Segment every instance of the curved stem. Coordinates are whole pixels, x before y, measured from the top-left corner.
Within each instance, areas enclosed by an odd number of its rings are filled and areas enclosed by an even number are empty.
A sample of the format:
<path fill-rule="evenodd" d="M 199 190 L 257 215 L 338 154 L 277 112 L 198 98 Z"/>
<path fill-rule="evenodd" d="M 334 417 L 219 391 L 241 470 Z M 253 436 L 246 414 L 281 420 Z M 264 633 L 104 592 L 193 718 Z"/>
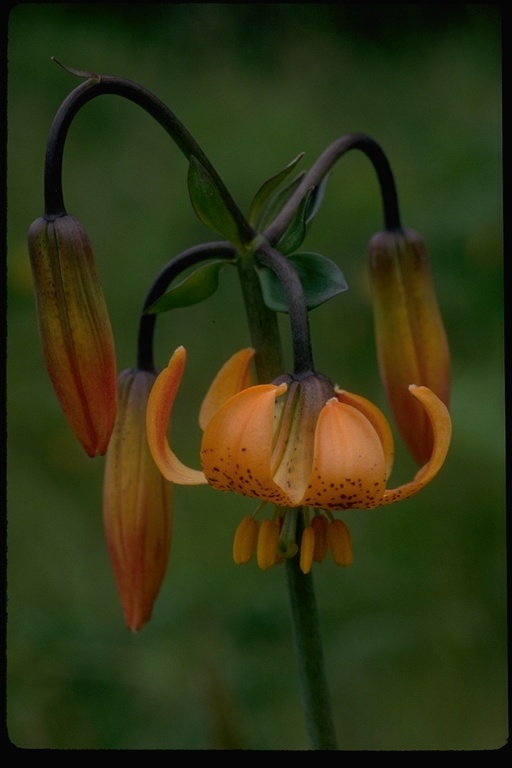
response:
<path fill-rule="evenodd" d="M 163 293 L 174 279 L 186 269 L 198 263 L 214 258 L 221 258 L 234 261 L 236 257 L 236 252 L 232 245 L 227 242 L 213 242 L 190 248 L 173 258 L 161 271 L 155 279 L 145 299 L 139 324 L 137 344 L 137 367 L 142 370 L 154 370 L 153 340 L 157 314 L 145 314 L 145 310 L 149 308 Z"/>
<path fill-rule="evenodd" d="M 294 360 L 294 374 L 298 377 L 313 371 L 313 357 L 308 312 L 302 285 L 295 268 L 290 261 L 279 252 L 264 243 L 259 248 L 256 255 L 257 260 L 263 265 L 272 269 L 279 279 L 284 289 L 288 304 L 288 309 L 290 320 Z"/>
<path fill-rule="evenodd" d="M 112 76 L 102 76 L 97 79 L 89 79 L 73 90 L 62 103 L 53 121 L 47 145 L 45 168 L 45 215 L 50 219 L 66 214 L 62 190 L 62 161 L 65 141 L 70 124 L 81 107 L 97 96 L 107 94 L 121 96 L 137 104 L 153 117 L 171 137 L 188 160 L 193 155 L 208 172 L 220 190 L 225 203 L 237 225 L 241 242 L 251 242 L 255 234 L 236 204 L 213 166 L 192 136 L 170 109 L 153 94 L 141 86 L 124 78 Z"/>
<path fill-rule="evenodd" d="M 329 146 L 303 178 L 297 188 L 264 233 L 267 240 L 271 243 L 275 243 L 284 232 L 291 222 L 304 195 L 313 187 L 317 186 L 334 165 L 348 150 L 357 149 L 363 152 L 371 161 L 377 174 L 380 186 L 383 205 L 385 229 L 392 230 L 401 229 L 397 191 L 389 162 L 381 147 L 371 138 L 365 134 L 359 133 L 352 133 L 342 137 Z"/>

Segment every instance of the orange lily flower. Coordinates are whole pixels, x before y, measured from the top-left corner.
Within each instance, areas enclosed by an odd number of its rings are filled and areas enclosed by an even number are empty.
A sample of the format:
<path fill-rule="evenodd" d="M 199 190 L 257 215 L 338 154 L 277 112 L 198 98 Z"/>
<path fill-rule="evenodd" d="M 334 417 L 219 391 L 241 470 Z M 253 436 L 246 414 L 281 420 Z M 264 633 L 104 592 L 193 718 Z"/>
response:
<path fill-rule="evenodd" d="M 191 485 L 207 483 L 219 490 L 228 491 L 270 502 L 282 510 L 310 507 L 321 510 L 371 509 L 413 496 L 435 477 L 445 460 L 451 437 L 451 421 L 447 408 L 431 390 L 423 386 L 409 385 L 409 396 L 423 407 L 432 426 L 434 437 L 432 455 L 411 481 L 396 488 L 386 488 L 393 463 L 394 448 L 390 426 L 380 410 L 366 399 L 335 387 L 321 374 L 312 373 L 300 380 L 286 374 L 271 384 L 245 386 L 253 351 L 244 350 L 233 357 L 218 375 L 203 405 L 201 457 L 202 470 L 191 469 L 180 462 L 168 443 L 167 432 L 173 405 L 185 367 L 186 351 L 180 346 L 156 380 L 148 400 L 147 421 L 148 443 L 155 462 L 164 476 L 172 482 Z M 245 553 L 239 560 L 246 562 L 250 547 L 247 542 L 255 539 L 254 530 L 245 523 L 244 532 L 240 534 L 241 548 Z M 345 546 L 337 535 L 334 540 L 340 553 Z M 280 534 L 264 532 L 265 542 Z M 315 548 L 309 543 L 309 562 L 315 555 Z M 267 556 L 261 558 L 267 565 L 272 564 Z"/>

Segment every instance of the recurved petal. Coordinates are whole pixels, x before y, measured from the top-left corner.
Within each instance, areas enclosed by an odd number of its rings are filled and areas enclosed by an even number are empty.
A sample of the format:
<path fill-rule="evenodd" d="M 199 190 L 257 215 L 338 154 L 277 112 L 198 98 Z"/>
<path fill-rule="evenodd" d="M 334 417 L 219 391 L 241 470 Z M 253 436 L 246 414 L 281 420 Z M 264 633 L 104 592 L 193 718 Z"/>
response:
<path fill-rule="evenodd" d="M 313 469 L 308 489 L 302 504 L 324 509 L 372 508 L 379 505 L 385 488 L 386 478 L 386 461 L 382 444 L 379 435 L 367 417 L 359 410 L 352 406 L 341 402 L 334 397 L 326 403 L 320 414 L 316 430 Z"/>
<path fill-rule="evenodd" d="M 253 385 L 253 379 L 250 367 L 255 353 L 253 349 L 247 348 L 241 350 L 232 356 L 222 367 L 214 379 L 204 399 L 200 410 L 199 419 L 200 428 L 204 430 L 211 418 L 228 399 L 239 392 Z"/>
<path fill-rule="evenodd" d="M 167 431 L 170 424 L 172 410 L 176 396 L 183 374 L 186 361 L 186 352 L 183 347 L 179 347 L 172 356 L 167 367 L 161 371 L 156 380 L 149 396 L 146 417 L 147 434 L 149 447 L 154 460 L 163 476 L 175 483 L 185 485 L 207 484 L 203 472 L 188 467 L 181 462 L 170 448 L 167 437 Z"/>
<path fill-rule="evenodd" d="M 423 406 L 430 420 L 433 431 L 433 450 L 430 459 L 416 474 L 413 480 L 395 489 L 385 491 L 381 504 L 388 504 L 412 496 L 420 490 L 436 476 L 444 462 L 450 445 L 452 428 L 450 416 L 447 407 L 428 387 L 409 385 L 409 391 Z"/>
<path fill-rule="evenodd" d="M 272 479 L 271 470 L 271 461 L 275 403 L 275 399 L 286 390 L 287 384 L 275 385 L 270 384 L 251 387 L 240 392 L 228 400 L 209 421 L 203 436 L 201 452 L 201 458 L 203 470 L 210 485 L 220 490 L 231 491 L 239 494 L 268 500 L 280 505 L 289 506 L 289 500 Z"/>

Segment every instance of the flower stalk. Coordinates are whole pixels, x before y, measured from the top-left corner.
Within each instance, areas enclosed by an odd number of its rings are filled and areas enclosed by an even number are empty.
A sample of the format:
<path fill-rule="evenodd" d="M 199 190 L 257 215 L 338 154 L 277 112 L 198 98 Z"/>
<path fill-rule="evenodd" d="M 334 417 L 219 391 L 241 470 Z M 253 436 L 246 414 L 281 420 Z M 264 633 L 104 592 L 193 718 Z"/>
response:
<path fill-rule="evenodd" d="M 312 573 L 304 574 L 300 567 L 300 555 L 298 551 L 293 557 L 286 559 L 286 578 L 294 644 L 304 711 L 311 749 L 318 750 L 336 750 L 337 746 L 323 654 L 318 611 Z M 281 348 L 275 312 L 271 314 L 264 302 L 254 268 L 247 269 L 246 261 L 240 260 L 240 276 L 255 355 L 255 360 L 258 378 L 263 383 L 272 380 L 282 373 Z M 302 372 L 313 367 L 308 317 L 301 285 L 287 261 L 270 248 L 262 248 L 258 255 L 260 262 L 269 265 L 281 278 L 288 294 L 290 310 L 290 321 L 293 330 L 294 358 L 295 367 Z M 297 528 L 302 528 L 302 515 L 298 514 Z M 296 535 L 300 541 L 301 530 L 297 530 Z"/>
<path fill-rule="evenodd" d="M 294 643 L 307 728 L 311 746 L 315 750 L 337 750 L 336 736 L 332 713 L 331 701 L 327 683 L 315 593 L 312 573 L 304 574 L 300 568 L 299 556 L 286 559 L 286 573 Z M 298 515 L 298 526 L 302 515 Z"/>

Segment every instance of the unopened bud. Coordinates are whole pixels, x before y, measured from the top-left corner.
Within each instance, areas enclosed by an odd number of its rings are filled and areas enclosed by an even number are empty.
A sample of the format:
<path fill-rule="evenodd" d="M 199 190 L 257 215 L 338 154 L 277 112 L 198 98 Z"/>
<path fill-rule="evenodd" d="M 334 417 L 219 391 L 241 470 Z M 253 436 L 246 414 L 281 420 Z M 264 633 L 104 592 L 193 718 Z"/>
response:
<path fill-rule="evenodd" d="M 111 326 L 89 239 L 84 229 L 74 217 L 66 215 L 53 219 L 39 218 L 30 227 L 28 241 L 34 284 L 38 322 L 45 364 L 62 410 L 72 430 L 89 456 L 105 454 L 115 421 L 117 392 L 115 352 Z"/>
<path fill-rule="evenodd" d="M 448 406 L 450 390 L 450 355 L 448 343 L 434 288 L 427 251 L 420 234 L 410 229 L 395 231 L 383 231 L 374 236 L 370 242 L 369 259 L 374 311 L 377 353 L 382 381 L 398 428 L 411 454 L 422 465 L 432 455 L 433 431 L 424 409 L 410 396 L 408 388 L 411 384 L 428 387 Z"/>
<path fill-rule="evenodd" d="M 119 379 L 119 406 L 115 426 L 106 456 L 103 497 L 103 513 L 106 538 L 127 626 L 135 632 L 150 619 L 154 602 L 157 596 L 166 570 L 171 542 L 172 514 L 172 486 L 160 473 L 150 453 L 146 431 L 146 411 L 148 398 L 157 373 L 132 369 L 121 372 Z"/>

